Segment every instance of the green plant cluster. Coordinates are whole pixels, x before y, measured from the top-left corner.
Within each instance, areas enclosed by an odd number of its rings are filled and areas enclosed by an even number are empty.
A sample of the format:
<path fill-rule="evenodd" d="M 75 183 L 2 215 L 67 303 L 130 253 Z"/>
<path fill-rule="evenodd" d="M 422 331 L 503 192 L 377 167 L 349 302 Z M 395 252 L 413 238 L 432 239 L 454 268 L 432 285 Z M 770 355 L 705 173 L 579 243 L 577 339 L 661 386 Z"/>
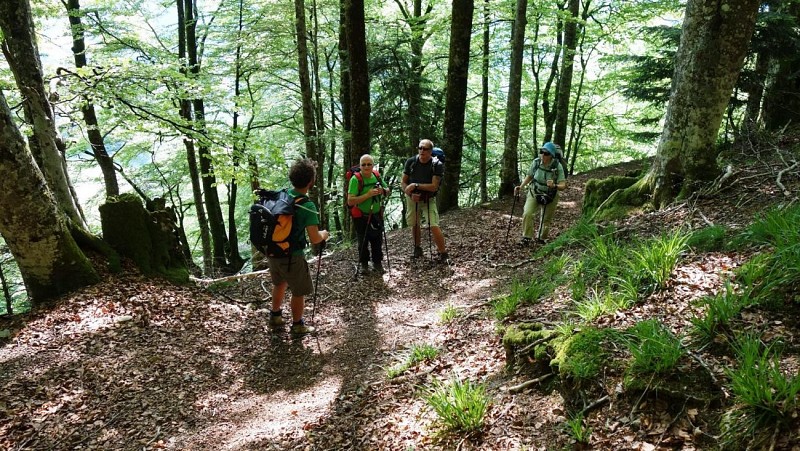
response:
<path fill-rule="evenodd" d="M 392 379 L 401 375 L 410 368 L 422 362 L 432 360 L 437 357 L 439 353 L 439 349 L 431 345 L 425 344 L 413 345 L 408 353 L 405 357 L 402 362 L 386 370 L 387 378 Z"/>
<path fill-rule="evenodd" d="M 490 398 L 486 393 L 485 385 L 465 380 L 464 381 L 453 375 L 449 382 L 436 381 L 429 387 L 423 389 L 423 398 L 437 415 L 440 425 L 448 432 L 472 433 L 478 431 L 483 427 L 485 415 L 490 404 Z"/>

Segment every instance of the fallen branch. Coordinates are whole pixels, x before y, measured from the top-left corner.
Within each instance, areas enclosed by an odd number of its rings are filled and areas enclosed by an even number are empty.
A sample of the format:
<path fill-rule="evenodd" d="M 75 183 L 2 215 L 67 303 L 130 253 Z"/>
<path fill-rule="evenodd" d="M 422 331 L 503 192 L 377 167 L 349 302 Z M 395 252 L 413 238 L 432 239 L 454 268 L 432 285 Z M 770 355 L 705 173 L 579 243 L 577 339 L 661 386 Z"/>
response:
<path fill-rule="evenodd" d="M 694 353 L 687 350 L 688 355 L 695 359 L 708 373 L 712 379 L 715 385 L 719 385 L 718 381 L 716 377 L 710 367 L 704 362 L 700 356 Z"/>
<path fill-rule="evenodd" d="M 783 174 L 794 169 L 798 167 L 798 162 L 795 162 L 792 166 L 785 168 L 779 172 L 776 179 L 776 183 L 782 191 L 784 195 L 788 196 L 791 194 L 782 183 L 781 180 Z"/>
<path fill-rule="evenodd" d="M 542 382 L 556 375 L 554 373 L 550 373 L 535 379 L 529 380 L 515 386 L 509 387 L 507 391 L 510 393 L 517 393 L 531 386 Z"/>
<path fill-rule="evenodd" d="M 538 345 L 544 343 L 553 339 L 556 335 L 554 333 L 553 335 L 546 337 L 541 338 L 527 345 L 523 348 L 518 351 L 515 351 L 515 354 L 521 354 L 526 352 Z"/>
<path fill-rule="evenodd" d="M 198 284 L 205 285 L 210 285 L 216 283 L 239 280 L 243 280 L 257 277 L 262 275 L 269 274 L 269 269 L 263 270 L 247 273 L 233 275 L 215 279 L 204 279 L 192 277 L 190 275 L 190 280 Z"/>
<path fill-rule="evenodd" d="M 602 404 L 606 402 L 610 399 L 609 395 L 604 395 L 606 396 L 601 397 L 582 409 L 579 414 L 580 417 L 585 417 L 585 414 L 601 405 Z"/>
<path fill-rule="evenodd" d="M 519 269 L 518 268 L 528 264 L 536 262 L 542 260 L 539 258 L 531 258 L 514 264 L 506 263 L 500 263 L 494 266 L 495 268 L 499 268 L 501 267 L 506 268 Z"/>

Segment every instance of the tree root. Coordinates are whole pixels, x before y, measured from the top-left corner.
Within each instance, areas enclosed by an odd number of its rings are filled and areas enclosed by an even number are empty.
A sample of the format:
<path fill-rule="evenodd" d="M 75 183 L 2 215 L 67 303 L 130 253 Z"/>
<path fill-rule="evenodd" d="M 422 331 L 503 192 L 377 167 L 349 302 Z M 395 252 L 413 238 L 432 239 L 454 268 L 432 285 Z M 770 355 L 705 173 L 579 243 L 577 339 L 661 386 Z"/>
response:
<path fill-rule="evenodd" d="M 510 393 L 517 393 L 531 386 L 542 382 L 556 375 L 554 373 L 550 373 L 535 379 L 529 380 L 517 385 L 508 388 L 507 391 Z"/>

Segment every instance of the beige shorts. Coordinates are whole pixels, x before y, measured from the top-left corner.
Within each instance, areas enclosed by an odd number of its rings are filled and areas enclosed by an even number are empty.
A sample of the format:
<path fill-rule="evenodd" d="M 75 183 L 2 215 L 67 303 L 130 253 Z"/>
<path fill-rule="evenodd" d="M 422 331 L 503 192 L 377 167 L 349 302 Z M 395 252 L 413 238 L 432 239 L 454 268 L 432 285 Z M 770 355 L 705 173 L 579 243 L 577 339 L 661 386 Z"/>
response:
<path fill-rule="evenodd" d="M 407 224 L 410 226 L 417 224 L 417 215 L 421 217 L 419 224 L 423 225 L 422 219 L 424 219 L 424 224 L 429 225 L 432 227 L 439 227 L 439 216 L 436 202 L 436 198 L 430 198 L 428 202 L 414 202 L 410 196 L 406 195 L 406 216 Z"/>
<path fill-rule="evenodd" d="M 313 293 L 313 285 L 308 265 L 303 255 L 295 255 L 291 257 L 278 258 L 268 257 L 268 265 L 272 282 L 277 285 L 286 281 L 293 296 L 304 296 Z"/>

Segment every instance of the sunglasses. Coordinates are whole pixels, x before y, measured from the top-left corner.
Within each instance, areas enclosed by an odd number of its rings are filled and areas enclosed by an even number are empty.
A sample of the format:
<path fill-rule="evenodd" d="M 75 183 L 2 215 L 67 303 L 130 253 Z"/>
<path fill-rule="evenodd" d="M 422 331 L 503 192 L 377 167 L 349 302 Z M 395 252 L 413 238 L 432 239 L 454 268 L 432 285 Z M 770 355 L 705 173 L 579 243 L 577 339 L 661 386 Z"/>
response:
<path fill-rule="evenodd" d="M 541 150 L 540 155 L 550 155 L 550 153 L 546 151 L 542 151 Z"/>
<path fill-rule="evenodd" d="M 432 149 L 424 146 L 421 146 L 417 148 L 420 150 L 427 151 L 427 150 L 431 150 Z"/>
<path fill-rule="evenodd" d="M 362 167 L 367 166 L 372 166 L 375 164 L 371 163 L 362 163 L 361 165 Z"/>

